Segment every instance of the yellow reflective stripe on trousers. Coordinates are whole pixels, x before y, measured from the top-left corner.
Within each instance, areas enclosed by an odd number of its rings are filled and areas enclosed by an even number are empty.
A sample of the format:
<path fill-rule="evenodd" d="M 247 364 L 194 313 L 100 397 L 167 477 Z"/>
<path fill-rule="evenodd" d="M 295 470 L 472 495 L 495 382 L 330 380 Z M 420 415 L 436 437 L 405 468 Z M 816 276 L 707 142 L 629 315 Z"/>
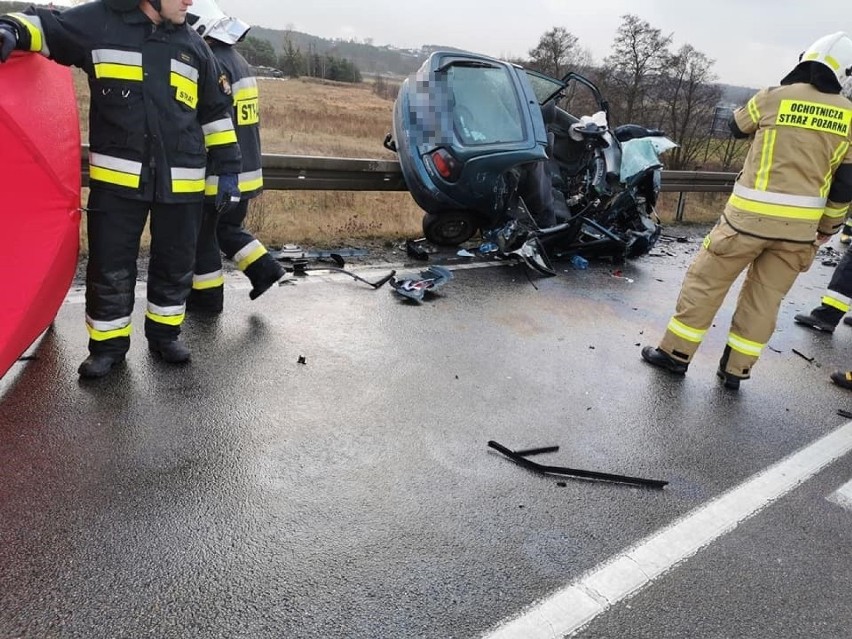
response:
<path fill-rule="evenodd" d="M 842 312 L 847 313 L 850 309 L 850 302 L 849 298 L 841 297 L 834 297 L 833 295 L 827 294 L 821 298 L 821 304 L 832 307 L 842 311 Z"/>
<path fill-rule="evenodd" d="M 193 277 L 192 289 L 197 290 L 204 290 L 224 286 L 224 278 L 222 270 L 218 270 L 213 272 L 204 274 L 195 274 Z"/>
<path fill-rule="evenodd" d="M 95 341 L 103 341 L 120 337 L 126 337 L 130 336 L 132 329 L 130 316 L 107 321 L 93 320 L 88 314 L 86 317 L 86 328 L 91 339 Z"/>
<path fill-rule="evenodd" d="M 823 216 L 823 208 L 797 207 L 749 200 L 736 195 L 732 195 L 729 199 L 729 204 L 734 207 L 743 211 L 754 213 L 786 218 L 813 221 L 817 221 Z"/>
<path fill-rule="evenodd" d="M 161 324 L 172 326 L 178 326 L 183 322 L 185 315 L 185 305 L 166 307 L 157 306 L 149 302 L 146 312 L 146 317 L 152 321 Z"/>
<path fill-rule="evenodd" d="M 776 137 L 776 131 L 773 129 L 767 129 L 764 134 L 761 155 L 760 167 L 757 173 L 755 181 L 755 189 L 764 191 L 768 189 L 770 175 L 774 153 L 774 148 Z"/>
<path fill-rule="evenodd" d="M 667 328 L 671 332 L 677 336 L 687 341 L 694 343 L 701 343 L 707 331 L 690 327 L 684 324 L 675 318 L 671 318 Z"/>
<path fill-rule="evenodd" d="M 257 240 L 253 240 L 234 255 L 233 261 L 237 263 L 239 270 L 244 271 L 267 252 L 266 248 Z"/>
<path fill-rule="evenodd" d="M 32 52 L 36 52 L 48 56 L 50 52 L 46 45 L 43 35 L 43 29 L 40 17 L 27 15 L 20 13 L 11 13 L 10 16 L 15 18 L 26 30 L 30 37 L 30 46 L 28 50 Z"/>
<path fill-rule="evenodd" d="M 759 357 L 765 344 L 761 344 L 744 338 L 733 333 L 729 333 L 727 344 L 734 350 L 748 356 Z"/>
<path fill-rule="evenodd" d="M 760 114 L 756 102 L 755 97 L 752 97 L 749 101 L 747 105 L 748 112 L 752 120 L 756 124 L 758 124 L 760 119 Z"/>
<path fill-rule="evenodd" d="M 834 174 L 839 164 L 845 156 L 849 147 L 849 143 L 844 141 L 840 143 L 832 156 L 829 168 L 824 178 L 823 185 L 820 191 L 820 196 L 827 197 L 832 183 Z"/>

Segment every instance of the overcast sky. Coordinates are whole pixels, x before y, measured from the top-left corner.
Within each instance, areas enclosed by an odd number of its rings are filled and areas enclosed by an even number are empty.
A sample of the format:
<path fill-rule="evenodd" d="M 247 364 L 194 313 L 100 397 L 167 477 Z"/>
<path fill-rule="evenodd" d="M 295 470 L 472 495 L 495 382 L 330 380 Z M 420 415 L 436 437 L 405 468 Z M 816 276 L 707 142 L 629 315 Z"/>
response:
<path fill-rule="evenodd" d="M 544 32 L 560 25 L 580 38 L 580 45 L 590 50 L 596 62 L 600 62 L 607 54 L 623 14 L 632 12 L 673 37 L 675 47 L 688 43 L 717 61 L 714 68 L 721 82 L 757 88 L 777 83 L 795 63 L 799 53 L 818 37 L 841 29 L 852 33 L 852 12 L 848 3 L 837 0 L 812 0 L 808 2 L 785 0 L 717 0 L 697 2 L 693 0 L 521 0 L 368 0 L 361 2 L 350 0 L 218 0 L 221 9 L 251 24 L 280 29 L 289 28 L 327 38 L 372 38 L 374 44 L 413 48 L 428 44 L 449 45 L 499 57 L 510 56 L 526 57 Z"/>

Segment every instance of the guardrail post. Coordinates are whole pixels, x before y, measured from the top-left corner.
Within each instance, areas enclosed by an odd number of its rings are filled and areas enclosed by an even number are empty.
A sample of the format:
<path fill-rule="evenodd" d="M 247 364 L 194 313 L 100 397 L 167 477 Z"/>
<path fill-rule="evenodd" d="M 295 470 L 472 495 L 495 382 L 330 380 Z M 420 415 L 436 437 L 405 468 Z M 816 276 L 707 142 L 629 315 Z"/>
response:
<path fill-rule="evenodd" d="M 675 220 L 679 222 L 683 221 L 683 217 L 685 205 L 685 194 L 682 190 L 679 194 L 678 202 L 676 209 Z"/>

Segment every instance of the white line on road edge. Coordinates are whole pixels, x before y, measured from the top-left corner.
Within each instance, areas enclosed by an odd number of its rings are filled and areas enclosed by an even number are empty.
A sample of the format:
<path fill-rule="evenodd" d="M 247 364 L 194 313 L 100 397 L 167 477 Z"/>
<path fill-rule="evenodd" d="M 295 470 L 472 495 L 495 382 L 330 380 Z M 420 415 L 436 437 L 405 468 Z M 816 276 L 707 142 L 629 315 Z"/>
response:
<path fill-rule="evenodd" d="M 555 639 L 574 633 L 617 602 L 638 591 L 668 570 L 691 556 L 710 543 L 814 475 L 826 466 L 852 450 L 852 421 L 769 468 L 653 535 L 615 556 L 548 598 L 534 605 L 519 617 L 508 621 L 485 635 L 485 639 Z"/>
<path fill-rule="evenodd" d="M 828 497 L 829 500 L 849 510 L 852 510 L 852 481 L 849 481 Z"/>

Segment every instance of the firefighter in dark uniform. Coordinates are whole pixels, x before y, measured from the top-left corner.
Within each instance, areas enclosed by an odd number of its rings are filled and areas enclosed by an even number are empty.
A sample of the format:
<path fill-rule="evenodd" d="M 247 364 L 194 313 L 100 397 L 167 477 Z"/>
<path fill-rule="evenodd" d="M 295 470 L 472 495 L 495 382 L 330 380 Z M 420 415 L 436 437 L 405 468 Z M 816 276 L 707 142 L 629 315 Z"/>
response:
<path fill-rule="evenodd" d="M 852 326 L 852 317 L 844 317 L 849 311 L 852 304 L 852 249 L 847 249 L 840 261 L 836 266 L 826 290 L 820 301 L 820 305 L 811 310 L 808 314 L 797 314 L 794 319 L 797 323 L 832 334 L 842 318 L 844 324 Z"/>
<path fill-rule="evenodd" d="M 243 227 L 250 200 L 260 194 L 263 188 L 262 162 L 260 142 L 257 82 L 247 61 L 233 46 L 244 38 L 250 27 L 242 21 L 225 15 L 212 0 L 194 0 L 187 21 L 205 40 L 211 48 L 228 80 L 232 93 L 236 131 L 242 155 L 242 170 L 239 176 L 241 200 L 232 210 L 220 215 L 216 212 L 215 199 L 219 177 L 212 162 L 208 169 L 205 213 L 199 238 L 192 288 L 187 305 L 187 310 L 214 313 L 219 313 L 223 310 L 224 287 L 221 253 L 225 254 L 249 279 L 253 286 L 248 296 L 254 300 L 280 280 L 285 273 L 283 266 L 270 255 L 265 246 Z"/>
<path fill-rule="evenodd" d="M 179 338 L 186 300 L 191 288 L 196 243 L 201 221 L 208 155 L 219 176 L 218 201 L 223 209 L 239 202 L 237 176 L 242 166 L 232 118 L 231 97 L 208 46 L 184 21 L 192 0 L 101 0 L 61 11 L 34 8 L 0 17 L 0 59 L 6 59 L 13 48 L 40 53 L 59 63 L 83 69 L 88 76 L 91 95 L 89 139 L 90 194 L 87 209 L 89 252 L 86 293 L 86 315 L 90 355 L 78 369 L 81 377 L 102 377 L 124 359 L 129 347 L 140 236 L 150 211 L 151 240 L 145 332 L 151 352 L 169 363 L 188 362 L 191 352 Z"/>
<path fill-rule="evenodd" d="M 842 85 L 852 71 L 852 39 L 842 32 L 820 38 L 803 53 L 798 65 L 781 82 L 781 86 L 763 89 L 735 113 L 730 127 L 736 137 L 752 136 L 752 144 L 720 221 L 704 240 L 703 246 L 686 274 L 674 314 L 658 347 L 644 346 L 641 356 L 651 364 L 677 374 L 684 374 L 735 278 L 748 267 L 717 374 L 727 388 L 738 389 L 741 381 L 747 378 L 773 332 L 781 302 L 800 272 L 808 270 L 819 246 L 841 229 L 852 199 L 852 102 L 841 95 Z"/>

